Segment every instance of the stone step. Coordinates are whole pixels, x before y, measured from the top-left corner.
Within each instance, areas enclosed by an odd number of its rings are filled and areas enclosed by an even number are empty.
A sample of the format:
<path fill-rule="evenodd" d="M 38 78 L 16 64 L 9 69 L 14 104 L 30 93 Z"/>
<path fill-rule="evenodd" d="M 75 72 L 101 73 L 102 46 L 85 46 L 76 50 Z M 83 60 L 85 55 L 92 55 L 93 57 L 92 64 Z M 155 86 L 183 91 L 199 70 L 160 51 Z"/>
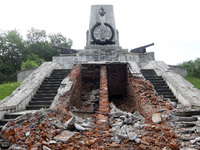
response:
<path fill-rule="evenodd" d="M 191 116 L 193 117 L 178 117 L 174 120 L 177 122 L 193 122 L 198 121 L 198 118 L 196 117 Z"/>
<path fill-rule="evenodd" d="M 67 77 L 67 74 L 53 74 L 49 77 L 53 78 L 57 78 L 57 77 L 61 78 L 65 79 L 63 78 Z"/>
<path fill-rule="evenodd" d="M 199 137 L 198 134 L 194 133 L 190 133 L 188 134 L 183 134 L 179 135 L 179 139 L 182 141 L 188 141 L 193 140 L 198 137 Z"/>
<path fill-rule="evenodd" d="M 153 87 L 168 87 L 169 88 L 167 84 L 165 83 L 166 82 L 162 83 L 156 82 L 158 83 L 151 83 L 155 86 Z"/>
<path fill-rule="evenodd" d="M 70 73 L 66 72 L 52 72 L 51 76 L 52 75 L 58 75 L 61 76 L 59 75 L 63 76 L 61 75 L 66 76 Z"/>
<path fill-rule="evenodd" d="M 12 119 L 4 119 L 0 120 L 0 126 L 2 126 L 6 124 L 7 122 L 11 120 Z"/>
<path fill-rule="evenodd" d="M 55 73 L 69 73 L 70 72 L 70 68 L 69 70 L 55 70 L 55 68 L 52 72 L 52 74 Z"/>
<path fill-rule="evenodd" d="M 43 83 L 40 87 L 40 88 L 43 87 L 41 88 L 46 87 L 55 87 L 59 88 L 60 86 L 60 84 L 53 84 L 47 83 Z"/>
<path fill-rule="evenodd" d="M 162 77 L 156 76 L 154 77 L 145 77 L 146 79 L 150 81 L 155 81 L 153 80 L 158 81 L 164 81 Z"/>
<path fill-rule="evenodd" d="M 162 80 L 164 79 L 160 76 L 157 76 L 156 74 L 154 75 L 145 75 L 144 77 L 149 80 L 153 79 L 157 80 L 155 79 L 162 79 Z"/>
<path fill-rule="evenodd" d="M 196 122 L 174 122 L 178 127 L 183 128 L 190 128 L 196 126 Z"/>
<path fill-rule="evenodd" d="M 53 92 L 53 94 L 49 93 L 50 94 L 35 94 L 34 97 L 37 98 L 46 98 L 44 97 L 49 98 L 50 98 L 54 99 L 55 95 Z"/>
<path fill-rule="evenodd" d="M 156 79 L 158 80 L 149 80 L 152 84 L 157 83 L 159 83 L 166 84 L 164 80 L 160 79 Z"/>
<path fill-rule="evenodd" d="M 191 117 L 195 117 L 199 120 L 197 121 L 200 121 L 200 115 L 195 115 Z"/>
<path fill-rule="evenodd" d="M 51 106 L 49 105 L 30 105 L 26 107 L 26 110 L 38 110 L 42 108 L 47 109 Z"/>
<path fill-rule="evenodd" d="M 55 94 L 56 95 L 57 94 L 57 90 L 39 90 L 35 93 L 38 94 L 47 94 L 45 95 L 51 94 Z"/>
<path fill-rule="evenodd" d="M 165 95 L 174 96 L 172 92 L 171 91 L 167 92 L 158 92 L 158 91 L 156 92 L 160 95 Z"/>
<path fill-rule="evenodd" d="M 51 72 L 53 73 L 58 72 L 66 72 L 68 73 L 72 70 L 70 69 L 55 69 Z"/>
<path fill-rule="evenodd" d="M 31 101 L 53 101 L 54 97 L 42 97 L 44 98 L 38 97 L 34 97 L 34 99 L 33 97 Z"/>
<path fill-rule="evenodd" d="M 45 80 L 56 80 L 54 79 L 59 80 L 63 80 L 63 78 L 59 76 L 52 77 L 50 76 L 51 77 L 46 77 Z"/>
<path fill-rule="evenodd" d="M 157 83 L 153 85 L 155 89 L 169 89 L 169 88 L 167 84 L 161 84 Z"/>
<path fill-rule="evenodd" d="M 51 82 L 60 82 L 60 84 L 63 80 L 63 78 L 61 79 L 46 79 L 42 82 L 44 83 Z"/>
<path fill-rule="evenodd" d="M 44 80 L 42 84 L 60 84 L 62 82 L 60 81 L 55 81 L 57 80 L 53 81 Z"/>
<path fill-rule="evenodd" d="M 177 134 L 189 134 L 196 133 L 197 128 L 195 127 L 191 127 L 193 128 L 178 128 L 175 130 L 173 131 Z"/>
<path fill-rule="evenodd" d="M 178 116 L 196 116 L 200 115 L 200 109 L 188 109 L 190 110 L 185 109 L 184 110 L 180 110 L 173 113 L 173 115 Z"/>
<path fill-rule="evenodd" d="M 56 90 L 56 92 L 59 87 L 53 86 L 55 87 L 51 86 L 52 87 L 48 86 L 45 86 L 41 87 L 37 90 Z"/>
<path fill-rule="evenodd" d="M 20 116 L 22 114 L 14 114 L 10 113 L 12 114 L 6 114 L 4 115 L 4 119 L 14 119 Z"/>
<path fill-rule="evenodd" d="M 162 80 L 157 80 L 153 81 L 149 81 L 154 85 L 155 84 L 161 84 L 165 85 L 166 84 L 164 80 L 160 81 Z"/>
<path fill-rule="evenodd" d="M 172 99 L 171 97 L 170 101 L 173 102 L 178 103 L 178 99 Z"/>
<path fill-rule="evenodd" d="M 140 69 L 141 73 L 146 75 L 151 74 L 156 74 L 154 70 L 152 69 L 151 71 L 150 69 L 146 70 L 141 69 L 141 71 Z"/>
<path fill-rule="evenodd" d="M 162 94 L 164 98 L 176 99 L 176 97 L 172 95 L 170 95 Z"/>
<path fill-rule="evenodd" d="M 172 93 L 170 89 L 168 88 L 161 88 L 163 89 L 159 88 L 161 89 L 156 89 L 156 91 L 161 93 L 164 92 L 171 92 Z"/>
<path fill-rule="evenodd" d="M 142 72 L 140 72 L 144 75 L 142 76 L 149 77 L 153 76 L 152 77 L 154 76 L 155 77 L 160 77 L 158 76 L 157 75 L 155 72 L 148 72 L 150 73 L 144 72 L 146 73 Z"/>
<path fill-rule="evenodd" d="M 154 73 L 142 73 L 145 78 L 148 77 L 146 78 L 151 77 L 149 78 L 154 77 L 160 77 L 156 75 L 158 74 Z"/>
<path fill-rule="evenodd" d="M 29 106 L 36 105 L 51 105 L 52 101 L 31 101 L 30 103 L 29 101 Z"/>

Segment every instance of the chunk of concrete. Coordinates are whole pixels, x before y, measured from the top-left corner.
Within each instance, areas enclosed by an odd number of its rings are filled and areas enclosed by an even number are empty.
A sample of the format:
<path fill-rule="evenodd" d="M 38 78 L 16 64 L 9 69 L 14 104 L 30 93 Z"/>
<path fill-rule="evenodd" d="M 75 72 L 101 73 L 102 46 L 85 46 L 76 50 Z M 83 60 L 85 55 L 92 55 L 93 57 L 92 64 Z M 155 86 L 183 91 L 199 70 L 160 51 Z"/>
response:
<path fill-rule="evenodd" d="M 67 130 L 62 131 L 61 133 L 54 137 L 54 140 L 59 141 L 66 143 L 76 132 L 74 132 Z"/>
<path fill-rule="evenodd" d="M 155 123 L 161 123 L 162 121 L 161 114 L 160 113 L 156 113 L 152 115 L 152 121 Z"/>
<path fill-rule="evenodd" d="M 64 125 L 68 130 L 72 130 L 74 127 L 74 123 L 76 120 L 75 116 L 71 117 Z"/>
<path fill-rule="evenodd" d="M 74 123 L 76 129 L 80 131 L 88 131 L 90 129 L 86 128 L 85 128 L 81 125 L 77 123 Z"/>

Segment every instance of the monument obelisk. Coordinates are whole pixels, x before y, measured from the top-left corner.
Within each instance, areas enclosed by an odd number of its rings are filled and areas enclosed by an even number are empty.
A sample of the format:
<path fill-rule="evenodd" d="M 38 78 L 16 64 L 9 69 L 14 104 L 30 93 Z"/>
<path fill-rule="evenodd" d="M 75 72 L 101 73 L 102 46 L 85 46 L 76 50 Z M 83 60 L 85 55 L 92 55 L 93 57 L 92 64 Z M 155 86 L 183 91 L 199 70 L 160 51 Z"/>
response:
<path fill-rule="evenodd" d="M 85 49 L 121 49 L 119 45 L 119 39 L 118 32 L 116 28 L 113 7 L 112 5 L 92 5 L 91 8 L 90 18 L 89 29 L 87 32 L 87 40 Z"/>

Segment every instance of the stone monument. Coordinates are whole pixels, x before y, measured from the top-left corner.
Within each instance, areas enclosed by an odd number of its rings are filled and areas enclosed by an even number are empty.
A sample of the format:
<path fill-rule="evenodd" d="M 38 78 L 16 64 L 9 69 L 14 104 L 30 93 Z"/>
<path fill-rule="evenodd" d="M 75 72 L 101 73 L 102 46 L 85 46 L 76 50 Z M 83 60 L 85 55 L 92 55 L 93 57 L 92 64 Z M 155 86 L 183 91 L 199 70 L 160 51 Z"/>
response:
<path fill-rule="evenodd" d="M 119 40 L 118 31 L 116 28 L 114 15 L 113 6 L 111 5 L 92 5 L 91 8 L 90 18 L 89 29 L 87 32 L 87 41 L 85 49 L 121 49 L 119 46 Z"/>
<path fill-rule="evenodd" d="M 113 5 L 92 5 L 91 8 L 90 18 L 89 29 L 87 32 L 86 46 L 84 50 L 80 50 L 78 55 L 81 56 L 86 56 L 90 57 L 93 61 L 118 61 L 118 59 L 119 55 L 123 53 L 128 52 L 128 50 L 124 50 L 120 47 L 119 42 L 118 30 L 116 29 Z"/>
<path fill-rule="evenodd" d="M 113 5 L 92 5 L 91 8 L 90 13 L 89 28 L 88 31 L 87 29 L 86 44 L 85 48 L 77 51 L 66 49 L 66 52 L 66 53 L 59 56 L 54 56 L 53 58 L 53 62 L 58 63 L 65 69 L 72 69 L 74 64 L 92 62 L 120 62 L 124 61 L 129 62 L 133 61 L 137 63 L 139 67 L 141 67 L 148 63 L 150 61 L 155 60 L 154 58 L 154 54 L 153 52 L 149 53 L 130 53 L 129 54 L 128 49 L 122 49 L 122 48 L 119 43 L 119 33 L 116 27 L 114 13 Z M 60 48 L 62 51 L 66 48 Z M 67 53 L 72 52 L 69 54 Z"/>

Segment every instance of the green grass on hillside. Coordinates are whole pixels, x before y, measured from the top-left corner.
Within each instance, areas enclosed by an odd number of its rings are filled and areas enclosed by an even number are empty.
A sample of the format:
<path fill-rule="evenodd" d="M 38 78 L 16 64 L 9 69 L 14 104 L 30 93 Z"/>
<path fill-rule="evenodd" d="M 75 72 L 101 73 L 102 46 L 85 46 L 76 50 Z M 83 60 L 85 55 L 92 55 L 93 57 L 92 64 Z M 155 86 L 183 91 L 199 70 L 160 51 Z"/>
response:
<path fill-rule="evenodd" d="M 9 83 L 1 84 L 0 87 L 0 100 L 1 100 L 8 96 L 18 87 L 21 82 L 11 82 L 13 83 Z"/>
<path fill-rule="evenodd" d="M 200 90 L 200 79 L 198 78 L 190 77 L 186 77 L 184 78 L 196 87 L 196 88 Z"/>

